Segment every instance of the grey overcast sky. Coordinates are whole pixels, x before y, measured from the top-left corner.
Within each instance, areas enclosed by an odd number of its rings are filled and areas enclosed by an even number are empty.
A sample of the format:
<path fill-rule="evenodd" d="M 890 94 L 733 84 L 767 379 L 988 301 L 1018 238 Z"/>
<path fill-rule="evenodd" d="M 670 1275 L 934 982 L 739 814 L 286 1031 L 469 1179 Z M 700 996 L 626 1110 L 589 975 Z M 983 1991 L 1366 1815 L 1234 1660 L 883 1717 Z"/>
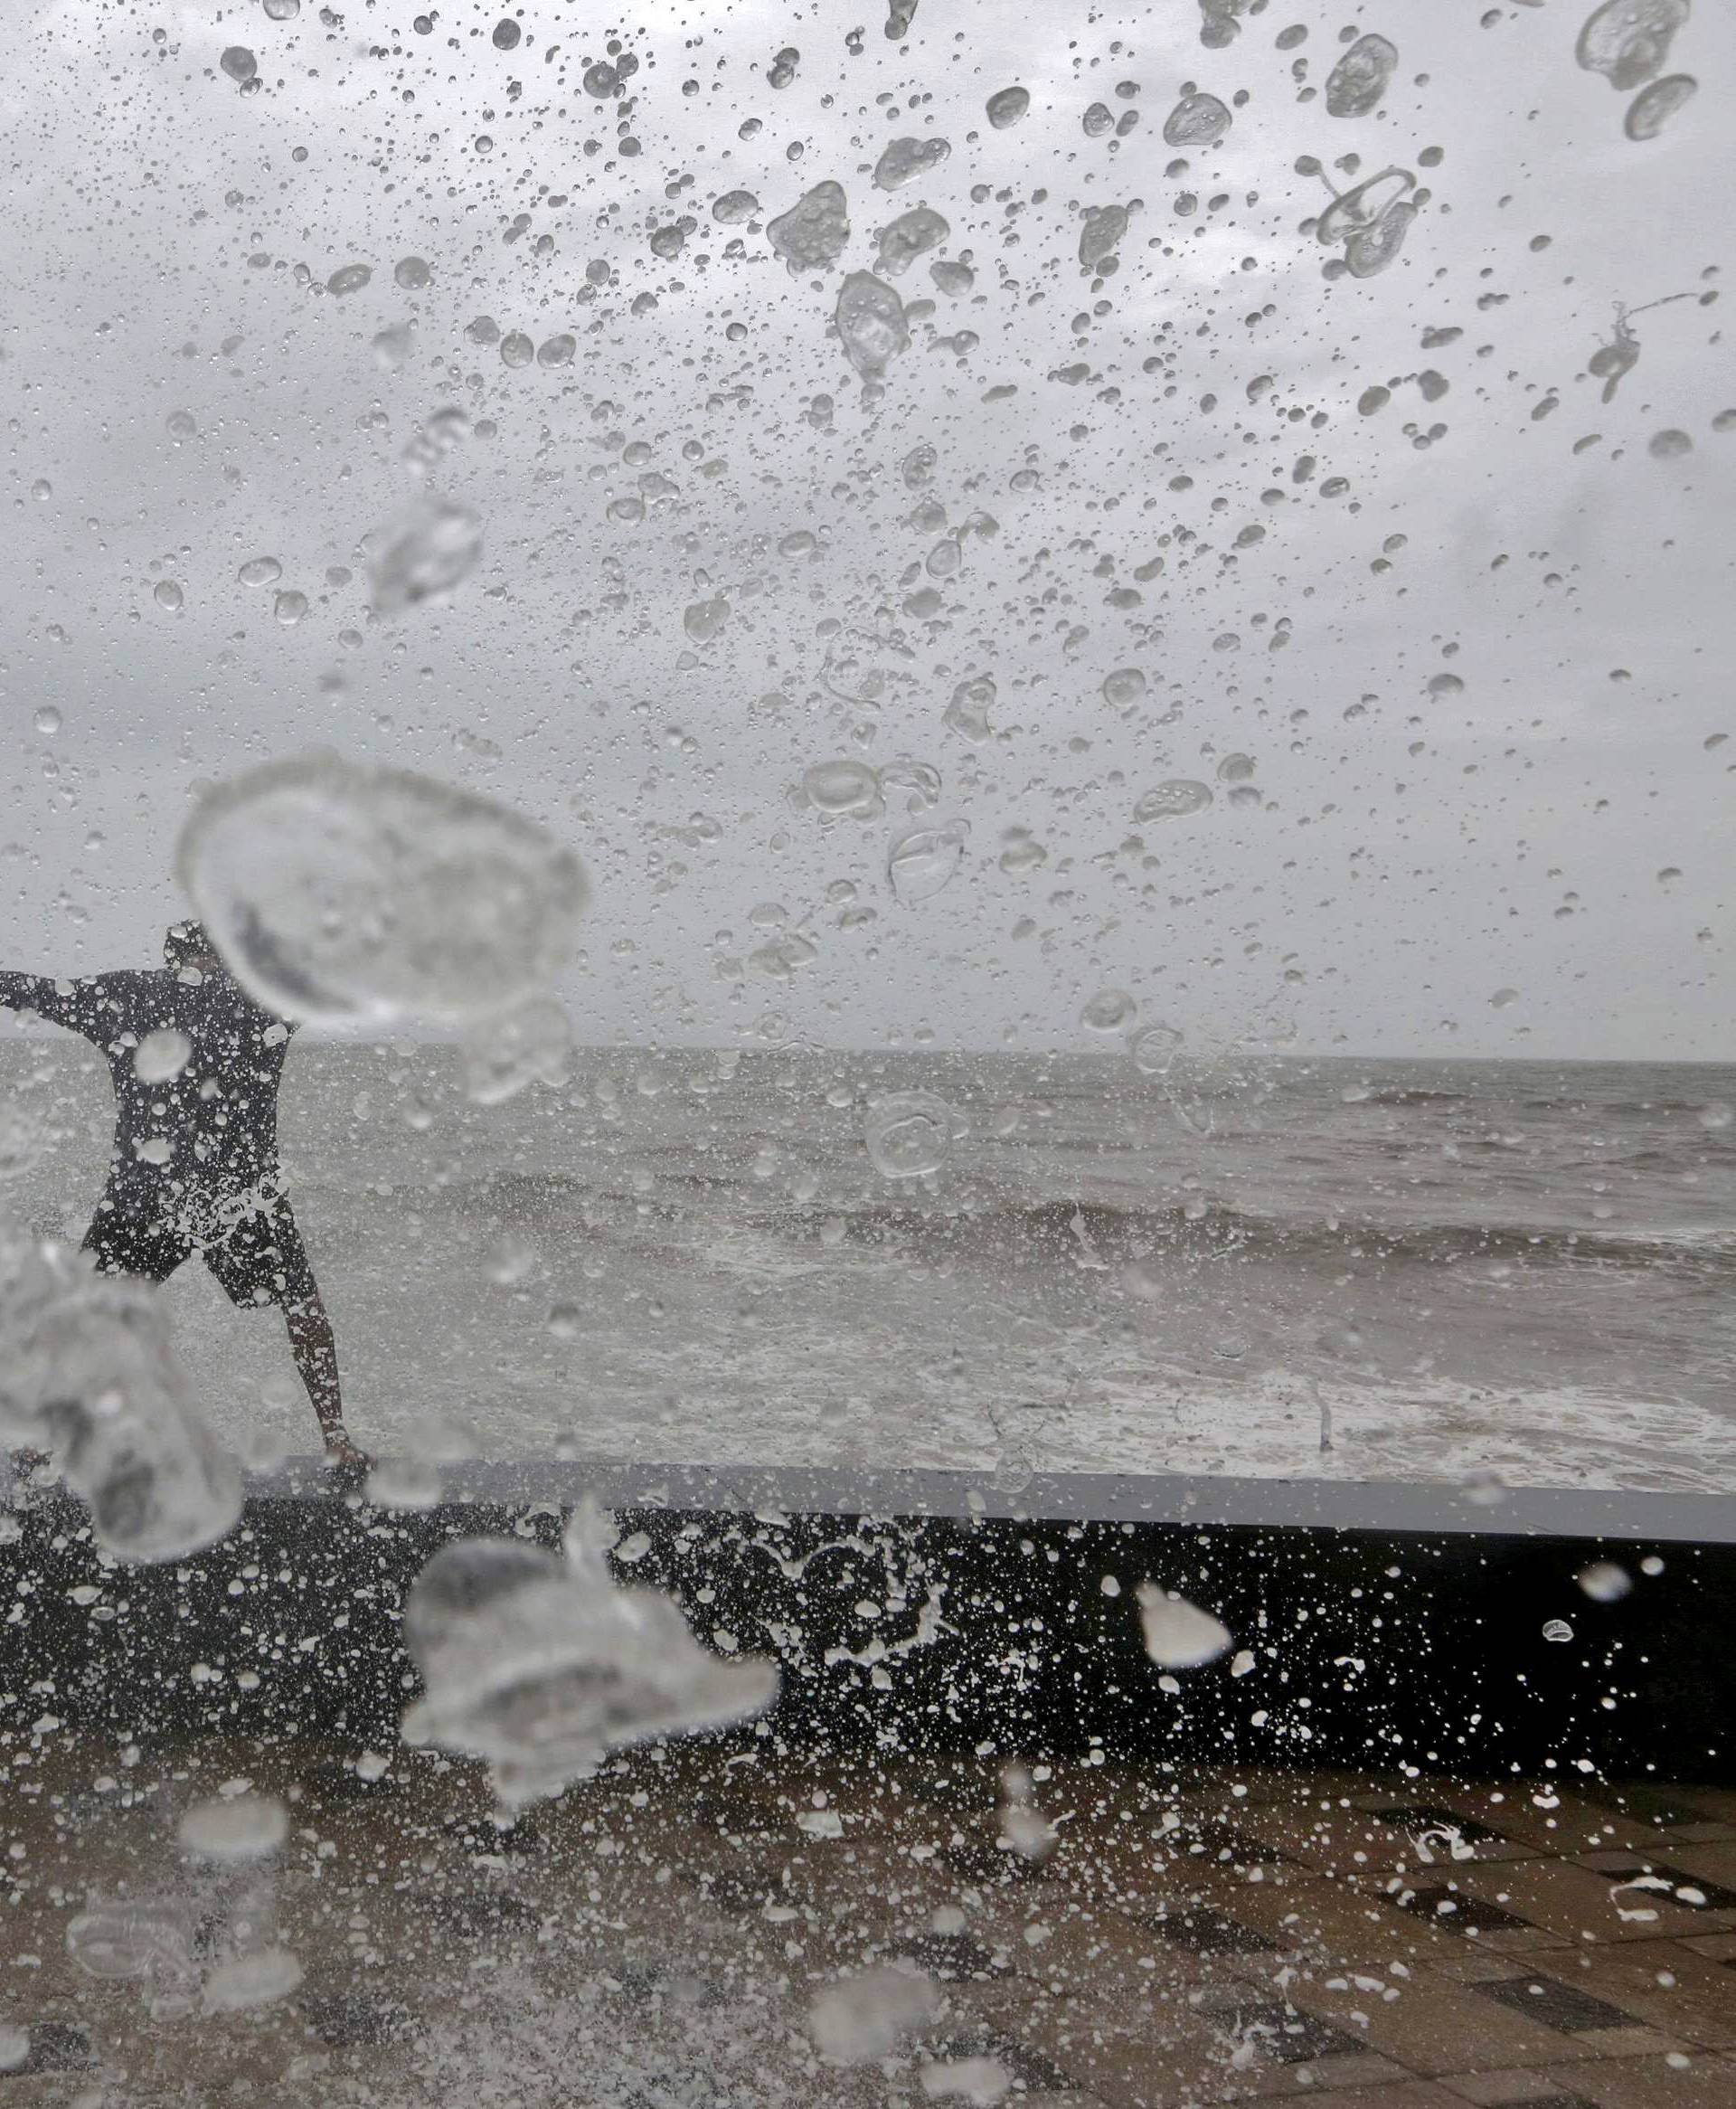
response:
<path fill-rule="evenodd" d="M 1731 769 L 1731 512 L 1736 389 L 1717 291 L 1727 257 L 1736 16 L 1703 4 L 1668 58 L 1702 90 L 1655 141 L 1623 137 L 1626 97 L 1573 62 L 1583 8 L 1391 0 L 1364 18 L 1276 0 L 1221 52 L 1202 48 L 1196 7 L 1036 9 L 1005 0 L 923 0 L 901 44 L 876 12 L 750 5 L 640 7 L 622 31 L 625 99 L 585 91 L 609 31 L 595 10 L 524 0 L 510 51 L 490 35 L 505 10 L 401 5 L 106 7 L 62 0 L 14 11 L 6 79 L 4 364 L 11 527 L 2 548 L 7 963 L 74 972 L 145 959 L 178 903 L 168 871 L 189 794 L 201 782 L 315 743 L 458 780 L 546 819 L 584 856 L 596 888 L 584 956 L 564 986 L 582 1040 L 728 1044 L 749 1033 L 837 1045 L 1093 1045 L 1080 1009 L 1112 987 L 1203 1048 L 1250 1038 L 1368 1053 L 1730 1058 Z M 405 449 L 450 407 L 470 421 L 426 478 L 482 515 L 485 557 L 448 605 L 373 619 L 361 544 L 420 487 Z M 899 279 L 910 339 L 868 402 L 829 324 L 844 271 L 874 268 L 877 230 L 919 203 L 941 214 L 975 287 L 944 291 L 921 258 Z M 791 798 L 809 767 L 844 758 L 938 771 L 929 820 L 969 823 L 958 872 L 929 900 L 895 901 L 885 869 L 913 792 L 893 786 L 879 816 L 832 821 Z M 1310 156 L 1411 170 L 1429 192 L 1397 261 L 1373 279 L 1324 280 Z M 852 232 L 837 268 L 794 278 L 770 252 L 764 222 L 826 178 L 845 189 Z M 1398 72 L 1377 116 L 1332 118 L 1320 90 L 1352 23 L 1398 45 Z M 1240 104 L 1220 145 L 1167 147 L 1161 131 L 1186 81 Z M 1684 293 L 1631 322 L 1640 357 L 1607 406 L 1587 366 L 1616 313 Z M 1083 213 L 1131 206 L 1117 272 L 1095 280 L 1077 262 Z M 871 172 L 895 137 L 947 140 L 950 154 L 890 195 Z M 1170 779 L 1210 784 L 1209 809 L 1137 826 L 1137 800 Z M 983 741 L 942 723 L 956 685 L 987 675 L 998 688 Z M 571 364 L 510 366 L 478 317 L 538 344 L 571 333 Z M 1023 125 L 992 130 L 984 99 L 1015 81 L 1033 98 Z M 1261 797 L 1232 804 L 1219 763 L 1242 754 Z M 259 86 L 246 93 L 219 65 L 231 45 L 255 53 Z M 692 642 L 683 611 L 721 595 L 728 619 Z M 713 201 L 741 189 L 763 209 L 720 225 Z M 1106 675 L 1145 674 L 1133 706 L 1104 699 Z M 912 489 L 901 465 L 927 445 L 932 480 Z M 1088 134 L 1094 102 L 1137 128 Z M 250 588 L 238 569 L 266 557 L 282 576 Z"/>

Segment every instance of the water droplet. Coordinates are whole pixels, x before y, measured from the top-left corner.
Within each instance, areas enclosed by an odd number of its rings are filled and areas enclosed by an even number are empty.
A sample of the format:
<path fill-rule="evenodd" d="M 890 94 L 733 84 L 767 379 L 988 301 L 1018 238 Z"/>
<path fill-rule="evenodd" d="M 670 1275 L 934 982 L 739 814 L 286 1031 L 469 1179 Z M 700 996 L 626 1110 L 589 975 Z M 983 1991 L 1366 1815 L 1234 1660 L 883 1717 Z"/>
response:
<path fill-rule="evenodd" d="M 1585 21 L 1576 43 L 1576 58 L 1580 68 L 1605 75 L 1615 90 L 1625 93 L 1653 79 L 1665 63 L 1674 36 L 1690 14 L 1690 0 L 1605 0 Z"/>
<path fill-rule="evenodd" d="M 740 224 L 757 215 L 761 208 L 755 194 L 746 190 L 733 190 L 721 195 L 713 203 L 712 210 L 713 220 L 722 224 Z"/>
<path fill-rule="evenodd" d="M 263 10 L 268 18 L 274 22 L 281 22 L 294 19 L 299 14 L 300 0 L 263 0 Z"/>
<path fill-rule="evenodd" d="M 307 612 L 309 604 L 307 596 L 298 591 L 286 590 L 275 593 L 273 604 L 274 618 L 283 627 L 294 627 L 301 621 Z"/>
<path fill-rule="evenodd" d="M 534 345 L 529 336 L 522 332 L 512 332 L 502 337 L 499 345 L 499 357 L 508 368 L 518 369 L 529 365 L 534 355 Z"/>
<path fill-rule="evenodd" d="M 1573 1630 L 1568 1622 L 1560 1618 L 1552 1618 L 1545 1622 L 1542 1629 L 1543 1636 L 1546 1641 L 1556 1643 L 1569 1643 L 1574 1639 Z"/>
<path fill-rule="evenodd" d="M 538 364 L 546 369 L 561 367 L 572 362 L 576 350 L 576 339 L 572 335 L 563 333 L 549 337 L 538 348 L 536 355 Z"/>
<path fill-rule="evenodd" d="M 366 1499 L 377 1507 L 406 1512 L 422 1511 L 439 1506 L 444 1493 L 444 1482 L 438 1461 L 424 1458 L 388 1458 L 377 1460 L 364 1482 Z"/>
<path fill-rule="evenodd" d="M 239 568 L 237 575 L 240 582 L 248 587 L 258 588 L 275 582 L 281 575 L 281 564 L 274 557 L 265 556 L 244 562 Z"/>
<path fill-rule="evenodd" d="M 815 764 L 805 772 L 802 787 L 810 803 L 821 812 L 835 816 L 865 818 L 876 817 L 882 809 L 882 796 L 879 773 L 867 764 L 846 759 Z"/>
<path fill-rule="evenodd" d="M 427 288 L 432 279 L 429 265 L 420 256 L 410 256 L 400 260 L 394 267 L 393 276 L 395 283 L 402 289 L 418 290 Z"/>
<path fill-rule="evenodd" d="M 1418 210 L 1413 204 L 1401 202 L 1392 205 L 1372 227 L 1354 231 L 1345 244 L 1345 264 L 1351 276 L 1363 280 L 1386 270 L 1398 255 Z"/>
<path fill-rule="evenodd" d="M 226 1863 L 248 1862 L 270 1857 L 286 1840 L 288 1830 L 288 1810 L 277 1797 L 244 1791 L 195 1802 L 183 1815 L 178 1829 L 179 1841 L 184 1850 L 206 1859 Z"/>
<path fill-rule="evenodd" d="M 1251 757 L 1239 753 L 1232 753 L 1222 757 L 1218 765 L 1216 773 L 1220 780 L 1232 784 L 1250 781 L 1255 773 L 1255 764 Z"/>
<path fill-rule="evenodd" d="M 221 69 L 230 79 L 239 83 L 245 83 L 254 78 L 258 71 L 255 54 L 246 47 L 236 45 L 224 49 L 220 60 Z"/>
<path fill-rule="evenodd" d="M 976 742 L 980 742 L 992 737 L 993 730 L 989 714 L 996 700 L 997 689 L 993 677 L 983 676 L 957 684 L 942 721 L 948 728 Z"/>
<path fill-rule="evenodd" d="M 795 47 L 785 47 L 777 53 L 768 72 L 769 84 L 775 90 L 784 90 L 795 80 L 800 59 L 799 51 Z"/>
<path fill-rule="evenodd" d="M 685 633 L 695 643 L 705 644 L 714 640 L 722 632 L 729 619 L 732 609 L 727 598 L 720 594 L 704 599 L 687 607 L 684 613 L 683 621 Z"/>
<path fill-rule="evenodd" d="M 582 84 L 587 93 L 599 99 L 605 99 L 616 94 L 621 87 L 621 79 L 616 69 L 606 62 L 599 61 L 588 66 L 582 76 Z"/>
<path fill-rule="evenodd" d="M 1358 232 L 1372 230 L 1416 184 L 1413 173 L 1393 166 L 1380 171 L 1337 196 L 1320 216 L 1316 223 L 1316 238 L 1326 246 L 1338 246 Z"/>
<path fill-rule="evenodd" d="M 1686 74 L 1676 74 L 1659 80 L 1644 89 L 1635 99 L 1625 116 L 1624 133 L 1632 141 L 1647 141 L 1657 137 L 1697 91 L 1697 80 Z"/>
<path fill-rule="evenodd" d="M 165 420 L 165 426 L 170 435 L 179 440 L 189 439 L 196 435 L 198 429 L 196 421 L 192 413 L 183 409 L 170 412 Z"/>
<path fill-rule="evenodd" d="M 522 35 L 521 24 L 510 18 L 503 18 L 496 23 L 492 33 L 491 41 L 495 48 L 503 52 L 510 52 L 519 45 Z"/>
<path fill-rule="evenodd" d="M 771 247 L 793 276 L 830 267 L 843 249 L 850 232 L 845 194 L 837 183 L 826 180 L 808 190 L 789 211 L 769 222 L 766 232 Z"/>
<path fill-rule="evenodd" d="M 1151 1024 L 1133 1034 L 1128 1042 L 1128 1050 L 1136 1067 L 1144 1074 L 1162 1075 L 1169 1071 L 1183 1044 L 1184 1036 L 1179 1029 L 1162 1024 Z"/>
<path fill-rule="evenodd" d="M 1165 122 L 1163 136 L 1165 143 L 1173 147 L 1213 146 L 1226 135 L 1232 122 L 1230 109 L 1215 96 L 1197 91 L 1180 99 Z"/>
<path fill-rule="evenodd" d="M 1129 222 L 1128 209 L 1119 203 L 1097 207 L 1088 207 L 1082 216 L 1078 248 L 1080 265 L 1089 270 L 1099 268 L 1105 260 L 1115 253 L 1127 232 Z"/>
<path fill-rule="evenodd" d="M 835 2065 L 858 2065 L 880 2060 L 894 2051 L 901 2038 L 931 2022 L 940 2011 L 942 1995 L 934 1983 L 906 1970 L 882 1964 L 859 1972 L 816 1994 L 809 2010 L 808 2030 L 821 2057 Z"/>
<path fill-rule="evenodd" d="M 61 714 L 56 706 L 50 705 L 37 706 L 32 721 L 37 733 L 45 737 L 51 737 L 59 733 L 62 722 Z"/>
<path fill-rule="evenodd" d="M 1099 137 L 1114 128 L 1114 115 L 1105 104 L 1098 102 L 1090 105 L 1083 114 L 1081 124 L 1085 136 L 1091 138 Z"/>
<path fill-rule="evenodd" d="M 891 222 L 878 236 L 877 268 L 892 276 L 901 275 L 918 257 L 947 241 L 950 230 L 944 217 L 924 205 L 918 205 Z"/>
<path fill-rule="evenodd" d="M 245 2011 L 280 2001 L 295 1991 L 303 1981 L 302 1966 L 291 1951 L 281 1945 L 272 1945 L 231 1955 L 212 1968 L 205 1977 L 201 1992 L 202 2007 L 207 2015 Z"/>
<path fill-rule="evenodd" d="M 485 1105 L 500 1104 L 537 1082 L 556 1089 L 567 1083 L 571 1071 L 572 1037 L 570 1020 L 561 1004 L 551 998 L 535 996 L 502 1015 L 477 1023 L 464 1043 L 466 1085 L 469 1097 Z"/>
<path fill-rule="evenodd" d="M 912 828 L 896 837 L 890 848 L 887 873 L 896 898 L 907 906 L 929 898 L 944 888 L 959 869 L 968 833 L 968 822 L 959 818 L 936 826 Z"/>
<path fill-rule="evenodd" d="M 1384 96 L 1400 56 L 1392 43 L 1379 34 L 1366 34 L 1358 39 L 1341 57 L 1328 77 L 1324 96 L 1328 114 L 1337 118 L 1359 118 L 1373 112 Z"/>
<path fill-rule="evenodd" d="M 31 486 L 31 497 L 38 502 L 45 502 L 52 496 L 52 488 L 51 483 L 45 478 L 36 478 Z"/>
<path fill-rule="evenodd" d="M 1112 671 L 1103 678 L 1100 692 L 1107 702 L 1120 710 L 1140 703 L 1146 695 L 1147 684 L 1143 671 L 1136 667 L 1125 667 Z"/>
<path fill-rule="evenodd" d="M 443 498 L 424 498 L 381 532 L 370 568 L 373 605 L 378 613 L 392 616 L 431 598 L 450 593 L 474 568 L 482 551 L 482 523 L 470 508 Z"/>
<path fill-rule="evenodd" d="M 1080 1014 L 1081 1023 L 1090 1030 L 1101 1033 L 1119 1032 L 1131 1023 L 1137 1008 L 1132 997 L 1123 989 L 1107 988 L 1098 992 L 1088 1000 Z"/>
<path fill-rule="evenodd" d="M 338 269 L 327 280 L 326 290 L 333 297 L 343 298 L 364 288 L 372 280 L 372 268 L 363 263 L 353 263 Z"/>
<path fill-rule="evenodd" d="M 331 754 L 313 754 L 250 771 L 206 792 L 191 813 L 177 846 L 176 874 L 231 971 L 255 999 L 286 1017 L 341 1021 L 420 1015 L 458 1022 L 498 1013 L 539 989 L 567 959 L 588 892 L 579 861 L 533 822 L 497 803 L 411 773 L 350 764 Z"/>
<path fill-rule="evenodd" d="M 177 582 L 170 580 L 158 581 L 153 590 L 153 600 L 158 607 L 170 613 L 179 613 L 184 604 L 184 590 Z"/>
<path fill-rule="evenodd" d="M 1142 1583 L 1137 1590 L 1145 1648 L 1149 1659 L 1163 1669 L 1195 1669 L 1212 1661 L 1231 1647 L 1233 1635 L 1218 1618 L 1182 1597 L 1170 1595 L 1151 1583 Z"/>
<path fill-rule="evenodd" d="M 1208 785 L 1194 780 L 1166 780 L 1141 797 L 1134 808 L 1133 819 L 1137 825 L 1186 817 L 1202 811 L 1213 803 L 1212 794 Z"/>
<path fill-rule="evenodd" d="M 1490 1007 L 1499 1009 L 1507 1007 L 1520 999 L 1520 991 L 1512 988 L 1502 988 L 1494 992 L 1489 998 Z"/>
<path fill-rule="evenodd" d="M 986 109 L 991 128 L 999 130 L 1008 129 L 1018 124 L 1029 111 L 1031 101 L 1030 91 L 1022 86 L 1014 85 L 995 92 L 987 99 Z"/>
<path fill-rule="evenodd" d="M 888 1179 L 930 1177 L 944 1168 L 955 1143 L 967 1136 L 969 1129 L 960 1114 L 945 1101 L 930 1093 L 912 1092 L 886 1094 L 871 1102 L 863 1130 L 865 1148 L 875 1170 Z"/>
<path fill-rule="evenodd" d="M 1693 442 L 1689 434 L 1678 429 L 1665 429 L 1655 433 L 1647 443 L 1647 451 L 1655 459 L 1676 459 L 1693 452 Z"/>
<path fill-rule="evenodd" d="M 1631 1576 L 1617 1562 L 1599 1561 L 1590 1564 L 1576 1576 L 1578 1584 L 1584 1594 L 1594 1602 L 1610 1603 L 1620 1601 L 1630 1594 L 1633 1586 Z"/>
<path fill-rule="evenodd" d="M 901 137 L 890 142 L 880 156 L 873 175 L 876 187 L 890 191 L 902 186 L 919 176 L 937 168 L 950 155 L 950 143 L 940 137 L 920 140 L 910 137 Z"/>
<path fill-rule="evenodd" d="M 146 1034 L 139 1043 L 134 1054 L 134 1069 L 140 1081 L 147 1083 L 167 1082 L 180 1074 L 193 1053 L 193 1043 L 185 1033 L 175 1027 L 159 1027 Z"/>
<path fill-rule="evenodd" d="M 888 361 L 909 345 L 901 299 L 894 289 L 870 273 L 859 271 L 849 274 L 842 284 L 835 313 L 835 324 L 850 363 L 865 382 L 882 377 Z"/>
<path fill-rule="evenodd" d="M 475 1537 L 445 1546 L 420 1571 L 405 1604 L 404 1633 L 427 1695 L 403 1717 L 404 1739 L 488 1759 L 502 1802 L 514 1808 L 561 1791 L 570 1781 L 594 1773 L 609 1750 L 658 1737 L 721 1727 L 759 1714 L 776 1698 L 779 1673 L 771 1662 L 738 1655 L 722 1660 L 698 1645 L 675 1602 L 655 1590 L 615 1588 L 599 1548 L 587 1541 L 600 1518 L 581 1513 L 569 1535 L 567 1559 L 518 1540 Z"/>

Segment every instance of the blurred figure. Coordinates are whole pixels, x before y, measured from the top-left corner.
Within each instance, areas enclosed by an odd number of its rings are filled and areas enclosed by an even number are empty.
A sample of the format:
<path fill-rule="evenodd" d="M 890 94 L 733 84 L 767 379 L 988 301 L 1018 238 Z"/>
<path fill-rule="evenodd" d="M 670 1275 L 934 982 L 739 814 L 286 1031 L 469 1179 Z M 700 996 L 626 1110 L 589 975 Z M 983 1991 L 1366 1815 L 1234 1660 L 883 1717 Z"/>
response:
<path fill-rule="evenodd" d="M 163 1282 L 195 1251 L 237 1306 L 277 1305 L 283 1312 L 294 1358 L 332 1459 L 353 1468 L 365 1464 L 344 1427 L 335 1338 L 281 1179 L 277 1140 L 277 1098 L 292 1025 L 254 1002 L 225 970 L 200 923 L 170 925 L 165 939 L 165 967 L 67 979 L 0 971 L 0 1003 L 71 1028 L 100 1048 L 108 1061 L 118 1103 L 109 1177 L 82 1244 L 100 1270 Z"/>

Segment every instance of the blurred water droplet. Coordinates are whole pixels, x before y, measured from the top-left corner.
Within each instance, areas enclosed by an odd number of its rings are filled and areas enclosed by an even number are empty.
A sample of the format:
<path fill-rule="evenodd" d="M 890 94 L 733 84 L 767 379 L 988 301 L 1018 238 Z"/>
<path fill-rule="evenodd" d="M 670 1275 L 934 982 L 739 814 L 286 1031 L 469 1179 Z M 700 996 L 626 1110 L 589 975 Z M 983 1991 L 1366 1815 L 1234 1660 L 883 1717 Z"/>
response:
<path fill-rule="evenodd" d="M 1213 796 L 1208 785 L 1194 780 L 1166 780 L 1141 797 L 1134 808 L 1133 818 L 1137 825 L 1186 817 L 1202 811 L 1212 804 Z"/>
<path fill-rule="evenodd" d="M 353 263 L 338 269 L 326 281 L 326 291 L 336 298 L 344 298 L 365 288 L 372 280 L 372 267 L 359 263 Z"/>
<path fill-rule="evenodd" d="M 249 771 L 205 793 L 188 818 L 177 848 L 176 873 L 229 969 L 255 998 L 288 1018 L 383 1019 L 414 1013 L 458 1022 L 495 1013 L 535 991 L 567 958 L 587 892 L 579 862 L 534 823 L 497 803 L 409 772 L 354 765 L 318 753 Z"/>
<path fill-rule="evenodd" d="M 907 905 L 929 898 L 944 888 L 959 869 L 968 832 L 968 822 L 959 818 L 935 827 L 915 828 L 895 837 L 888 856 L 888 875 L 896 898 Z"/>
<path fill-rule="evenodd" d="M 882 376 L 887 362 L 909 345 L 901 298 L 893 288 L 870 273 L 859 271 L 849 274 L 842 284 L 835 313 L 835 324 L 850 363 L 865 382 Z"/>
<path fill-rule="evenodd" d="M 1398 51 L 1384 36 L 1366 33 L 1351 45 L 1333 68 L 1326 83 L 1325 99 L 1328 114 L 1339 118 L 1359 118 L 1373 112 L 1384 96 L 1398 62 Z"/>
<path fill-rule="evenodd" d="M 175 1027 L 166 1026 L 150 1031 L 142 1038 L 134 1053 L 134 1070 L 140 1080 L 146 1083 L 166 1083 L 180 1074 L 193 1053 L 193 1042 L 185 1033 Z"/>
<path fill-rule="evenodd" d="M 244 83 L 251 80 L 257 72 L 257 61 L 254 53 L 244 46 L 236 45 L 226 48 L 221 56 L 220 64 L 222 71 L 231 80 L 239 83 Z"/>
<path fill-rule="evenodd" d="M 1022 86 L 1014 85 L 995 92 L 987 99 L 986 110 L 991 127 L 998 130 L 1008 129 L 1019 123 L 1029 110 L 1031 100 L 1030 91 Z"/>
<path fill-rule="evenodd" d="M 863 1130 L 864 1147 L 875 1170 L 889 1180 L 933 1176 L 944 1167 L 955 1143 L 968 1134 L 967 1123 L 947 1102 L 931 1093 L 912 1092 L 886 1094 L 873 1099 L 868 1109 Z"/>
<path fill-rule="evenodd" d="M 782 260 L 792 275 L 829 267 L 841 251 L 849 235 L 846 196 L 839 184 L 826 180 L 805 194 L 791 209 L 770 222 L 766 231 L 772 251 Z"/>
<path fill-rule="evenodd" d="M 1218 1618 L 1184 1598 L 1171 1595 L 1152 1584 L 1143 1583 L 1137 1592 L 1146 1652 L 1154 1662 L 1165 1669 L 1194 1669 L 1209 1663 L 1231 1649 L 1232 1633 Z"/>
<path fill-rule="evenodd" d="M 1586 19 L 1576 43 L 1576 58 L 1580 68 L 1605 75 L 1615 90 L 1624 92 L 1637 88 L 1658 73 L 1665 62 L 1674 36 L 1690 14 L 1690 0 L 1608 0 Z"/>
<path fill-rule="evenodd" d="M 1129 1053 L 1137 1068 L 1144 1074 L 1162 1075 L 1169 1071 L 1183 1044 L 1184 1036 L 1179 1029 L 1162 1024 L 1150 1024 L 1134 1034 L 1128 1042 Z"/>
<path fill-rule="evenodd" d="M 239 1793 L 220 1795 L 193 1803 L 182 1817 L 178 1829 L 179 1842 L 186 1851 L 213 1861 L 231 1863 L 253 1861 L 269 1857 L 287 1840 L 289 1811 L 277 1797 L 244 1791 Z"/>
<path fill-rule="evenodd" d="M 875 185 L 890 192 L 938 167 L 950 154 L 950 145 L 945 138 L 932 137 L 921 140 L 907 137 L 892 140 L 881 153 L 873 174 Z"/>
<path fill-rule="evenodd" d="M 482 550 L 482 525 L 479 516 L 467 507 L 448 499 L 429 497 L 420 500 L 382 532 L 370 567 L 373 604 L 381 615 L 397 614 L 429 599 L 450 593 L 474 568 Z"/>
<path fill-rule="evenodd" d="M 1109 1033 L 1121 1031 L 1130 1023 L 1136 1013 L 1137 1007 L 1133 998 L 1127 991 L 1116 988 L 1106 988 L 1098 992 L 1088 1000 L 1080 1014 L 1081 1024 L 1093 1032 Z"/>
<path fill-rule="evenodd" d="M 1165 120 L 1162 137 L 1171 147 L 1214 145 L 1223 137 L 1231 126 L 1231 111 L 1216 96 L 1197 91 L 1180 99 Z"/>

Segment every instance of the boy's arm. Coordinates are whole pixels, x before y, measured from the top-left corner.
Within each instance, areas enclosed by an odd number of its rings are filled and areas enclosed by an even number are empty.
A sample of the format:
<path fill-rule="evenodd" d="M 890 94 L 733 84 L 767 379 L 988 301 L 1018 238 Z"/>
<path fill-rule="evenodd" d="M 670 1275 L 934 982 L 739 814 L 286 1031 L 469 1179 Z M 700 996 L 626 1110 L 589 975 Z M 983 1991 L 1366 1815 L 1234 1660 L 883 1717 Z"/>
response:
<path fill-rule="evenodd" d="M 0 1007 L 33 1012 L 49 1021 L 83 1031 L 87 1019 L 88 1006 L 79 983 L 40 975 L 0 969 Z"/>

